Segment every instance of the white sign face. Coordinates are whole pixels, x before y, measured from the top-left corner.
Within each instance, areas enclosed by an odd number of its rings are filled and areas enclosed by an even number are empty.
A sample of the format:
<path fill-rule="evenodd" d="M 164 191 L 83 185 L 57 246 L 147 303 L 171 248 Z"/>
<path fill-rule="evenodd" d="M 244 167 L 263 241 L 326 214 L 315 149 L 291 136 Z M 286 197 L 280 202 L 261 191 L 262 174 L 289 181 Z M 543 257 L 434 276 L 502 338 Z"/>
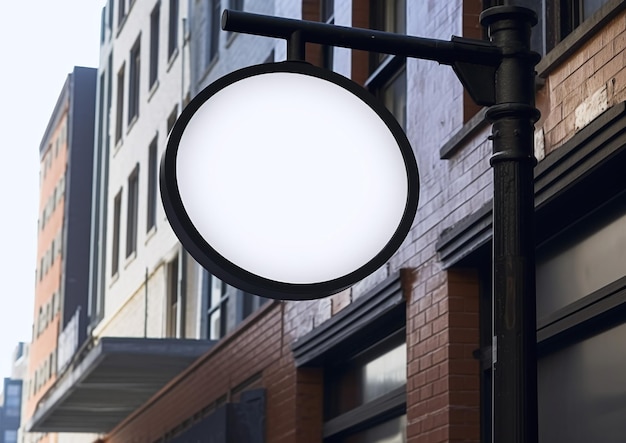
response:
<path fill-rule="evenodd" d="M 207 257 L 194 257 L 220 278 L 249 292 L 280 298 L 314 298 L 346 288 L 345 277 L 362 269 L 371 272 L 390 257 L 380 258 L 400 228 L 408 232 L 417 204 L 417 168 L 407 167 L 407 152 L 399 147 L 398 136 L 369 104 L 352 92 L 327 79 L 300 72 L 271 71 L 263 64 L 264 72 L 249 75 L 211 90 L 207 98 L 200 96 L 190 104 L 189 114 L 183 113 L 172 132 L 164 162 L 164 172 L 173 148 L 176 153 L 171 169 L 175 175 L 177 195 L 184 210 L 172 224 L 180 238 L 180 227 L 195 230 L 210 248 L 200 245 Z M 256 279 L 252 288 L 239 281 L 238 268 L 246 271 Z M 168 217 L 173 220 L 166 199 L 173 188 L 164 177 L 162 193 Z M 338 281 L 337 288 L 325 288 L 316 294 L 313 287 Z M 285 288 L 285 295 L 273 294 L 273 282 Z M 189 241 L 184 234 L 180 240 L 186 248 Z M 312 67 L 292 62 L 275 66 L 294 65 Z"/>

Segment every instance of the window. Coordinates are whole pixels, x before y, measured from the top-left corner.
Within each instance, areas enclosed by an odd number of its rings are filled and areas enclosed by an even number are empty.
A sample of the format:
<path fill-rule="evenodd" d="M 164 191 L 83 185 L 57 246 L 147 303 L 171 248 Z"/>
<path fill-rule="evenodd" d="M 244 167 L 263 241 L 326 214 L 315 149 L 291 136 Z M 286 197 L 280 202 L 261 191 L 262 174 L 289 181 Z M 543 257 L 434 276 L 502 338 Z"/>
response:
<path fill-rule="evenodd" d="M 118 3 L 118 27 L 122 25 L 126 16 L 126 0 L 119 0 Z"/>
<path fill-rule="evenodd" d="M 234 287 L 227 284 L 203 270 L 202 285 L 202 289 L 206 299 L 208 308 L 207 316 L 208 322 L 207 338 L 214 340 L 218 340 L 223 337 L 251 314 L 262 306 L 268 299 L 244 292 Z"/>
<path fill-rule="evenodd" d="M 395 334 L 383 340 L 374 346 L 336 365 L 325 368 L 324 394 L 324 434 L 329 437 L 324 441 L 336 443 L 376 443 L 380 442 L 401 443 L 406 442 L 406 407 L 405 403 L 407 352 L 405 341 L 405 331 L 403 329 Z"/>
<path fill-rule="evenodd" d="M 136 251 L 137 243 L 137 227 L 138 205 L 139 166 L 138 163 L 128 179 L 128 197 L 127 204 L 126 255 L 127 258 Z"/>
<path fill-rule="evenodd" d="M 5 430 L 4 433 L 4 443 L 17 443 L 17 431 L 15 430 Z"/>
<path fill-rule="evenodd" d="M 546 5 L 547 19 L 548 23 L 553 23 L 552 28 L 556 31 L 552 34 L 548 32 L 547 45 L 549 50 L 563 39 L 601 8 L 601 7 L 610 0 L 560 0 L 560 2 L 553 4 L 549 0 Z M 539 3 L 534 9 L 541 7 L 539 0 L 535 0 L 531 3 Z"/>
<path fill-rule="evenodd" d="M 139 113 L 140 69 L 140 37 L 138 37 L 130 52 L 130 67 L 129 88 L 128 121 L 129 125 L 133 120 L 137 118 Z"/>
<path fill-rule="evenodd" d="M 174 109 L 172 111 L 168 117 L 167 120 L 167 130 L 168 136 L 176 121 L 178 113 L 178 105 L 175 105 Z"/>
<path fill-rule="evenodd" d="M 113 217 L 112 259 L 111 264 L 111 274 L 114 275 L 118 273 L 119 267 L 119 252 L 120 240 L 121 206 L 122 190 L 120 189 L 114 200 Z"/>
<path fill-rule="evenodd" d="M 157 135 L 150 144 L 148 156 L 148 181 L 147 204 L 147 231 L 149 231 L 156 226 L 157 195 L 158 194 L 157 190 L 158 164 L 158 145 L 157 147 L 158 139 Z"/>
<path fill-rule="evenodd" d="M 123 64 L 121 68 L 118 72 L 117 77 L 117 100 L 116 123 L 116 127 L 115 140 L 116 144 L 122 139 L 123 127 L 123 114 L 124 92 L 124 85 L 125 67 Z"/>
<path fill-rule="evenodd" d="M 167 268 L 167 309 L 166 314 L 167 318 L 166 327 L 166 336 L 169 337 L 176 338 L 180 336 L 179 332 L 183 329 L 179 327 L 182 316 L 181 314 L 179 318 L 179 256 L 177 255 L 173 260 L 168 263 Z"/>
<path fill-rule="evenodd" d="M 336 315 L 297 340 L 292 346 L 296 368 L 324 368 L 319 373 L 319 381 L 311 381 L 312 388 L 319 382 L 319 389 L 323 389 L 323 434 L 325 443 L 406 443 L 407 354 L 406 339 L 406 303 L 403 293 L 400 272 L 393 274 L 343 309 L 340 315 Z"/>
<path fill-rule="evenodd" d="M 149 83 L 150 88 L 152 88 L 156 82 L 158 77 L 158 63 L 159 41 L 160 3 L 158 1 L 151 14 L 150 21 L 150 60 Z"/>
<path fill-rule="evenodd" d="M 101 14 L 100 42 L 101 44 L 104 43 L 105 39 L 106 21 L 106 8 L 103 7 Z"/>
<path fill-rule="evenodd" d="M 209 339 L 216 340 L 226 335 L 228 323 L 228 304 L 231 293 L 237 290 L 211 275 L 211 285 L 209 301 L 208 322 L 209 331 L 208 336 Z"/>
<path fill-rule="evenodd" d="M 321 21 L 328 24 L 334 24 L 334 0 L 322 0 L 321 15 Z M 322 67 L 327 69 L 332 70 L 333 66 L 333 53 L 334 49 L 333 46 L 326 45 L 322 47 Z"/>
<path fill-rule="evenodd" d="M 5 411 L 5 415 L 9 417 L 20 417 L 21 397 L 21 384 L 10 384 L 6 386 L 5 400 L 4 405 Z"/>
<path fill-rule="evenodd" d="M 171 58 L 175 52 L 177 48 L 178 42 L 178 16 L 179 4 L 178 0 L 169 0 L 169 21 L 168 44 L 168 58 Z"/>
<path fill-rule="evenodd" d="M 220 21 L 220 11 L 221 9 L 220 0 L 209 0 L 210 11 L 209 30 L 207 33 L 208 40 L 206 46 L 207 50 L 205 67 L 207 67 L 215 58 L 218 55 L 219 49 Z"/>
<path fill-rule="evenodd" d="M 366 82 L 368 89 L 375 95 L 379 97 L 396 118 L 402 127 L 406 126 L 406 97 L 407 91 L 405 65 L 405 58 L 383 54 L 371 53 L 369 63 L 369 77 Z M 371 11 L 370 25 L 373 29 L 402 34 L 406 33 L 406 5 L 405 0 L 376 0 L 371 3 Z"/>

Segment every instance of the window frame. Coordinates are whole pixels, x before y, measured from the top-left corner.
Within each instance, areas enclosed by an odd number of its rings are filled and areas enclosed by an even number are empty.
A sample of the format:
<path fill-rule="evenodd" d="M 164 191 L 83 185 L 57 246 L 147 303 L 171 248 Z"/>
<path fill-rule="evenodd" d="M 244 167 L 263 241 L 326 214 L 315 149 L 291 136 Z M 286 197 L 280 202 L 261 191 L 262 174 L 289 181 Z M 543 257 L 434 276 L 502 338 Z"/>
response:
<path fill-rule="evenodd" d="M 120 189 L 114 198 L 113 205 L 113 226 L 111 256 L 111 275 L 114 276 L 119 273 L 120 240 L 121 216 L 122 194 L 123 189 L 121 187 Z"/>
<path fill-rule="evenodd" d="M 130 257 L 137 251 L 138 229 L 139 187 L 139 164 L 138 162 L 128 178 L 127 203 L 126 243 L 126 258 Z"/>
<path fill-rule="evenodd" d="M 158 79 L 159 44 L 160 22 L 160 11 L 161 3 L 159 0 L 154 7 L 150 15 L 150 55 L 149 78 L 149 88 L 151 89 L 156 83 Z"/>
<path fill-rule="evenodd" d="M 209 24 L 209 28 L 206 34 L 206 39 L 208 40 L 205 44 L 206 49 L 205 60 L 205 69 L 208 68 L 217 57 L 219 53 L 219 46 L 221 29 L 220 24 L 221 0 L 208 0 Z M 227 37 L 230 38 L 231 34 L 230 32 Z"/>
<path fill-rule="evenodd" d="M 124 116 L 124 98 L 125 92 L 124 88 L 125 78 L 125 62 L 118 71 L 117 76 L 117 92 L 116 115 L 115 144 L 117 144 L 122 141 L 123 136 Z"/>
<path fill-rule="evenodd" d="M 147 203 L 146 228 L 147 232 L 156 227 L 158 200 L 158 133 L 153 139 L 148 148 L 148 172 L 147 195 Z"/>
<path fill-rule="evenodd" d="M 172 59 L 176 52 L 178 48 L 178 27 L 179 5 L 179 0 L 169 0 L 169 11 L 168 34 L 168 59 Z"/>
<path fill-rule="evenodd" d="M 141 83 L 140 79 L 141 71 L 141 33 L 137 38 L 130 51 L 129 57 L 130 63 L 128 98 L 128 114 L 127 118 L 129 127 L 139 116 L 140 98 L 140 89 Z"/>

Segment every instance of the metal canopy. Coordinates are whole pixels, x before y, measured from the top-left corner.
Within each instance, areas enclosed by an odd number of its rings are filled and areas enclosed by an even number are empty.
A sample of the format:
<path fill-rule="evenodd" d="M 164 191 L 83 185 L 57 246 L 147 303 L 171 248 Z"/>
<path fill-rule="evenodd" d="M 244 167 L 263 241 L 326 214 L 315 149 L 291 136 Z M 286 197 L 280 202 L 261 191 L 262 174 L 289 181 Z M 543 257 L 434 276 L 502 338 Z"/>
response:
<path fill-rule="evenodd" d="M 131 413 L 148 400 L 177 375 L 203 354 L 208 351 L 214 342 L 206 340 L 160 339 L 104 337 L 85 355 L 84 359 L 70 369 L 66 373 L 39 403 L 37 409 L 27 427 L 28 432 L 82 432 L 105 433 L 112 429 Z"/>

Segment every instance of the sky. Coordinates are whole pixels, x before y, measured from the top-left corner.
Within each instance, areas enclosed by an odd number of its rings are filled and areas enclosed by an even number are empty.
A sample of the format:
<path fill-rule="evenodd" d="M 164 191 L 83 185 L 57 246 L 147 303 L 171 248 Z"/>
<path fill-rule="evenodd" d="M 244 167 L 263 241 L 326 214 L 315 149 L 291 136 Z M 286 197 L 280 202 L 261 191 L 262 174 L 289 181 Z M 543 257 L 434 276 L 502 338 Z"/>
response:
<path fill-rule="evenodd" d="M 10 376 L 12 353 L 19 341 L 30 342 L 32 333 L 36 261 L 37 222 L 39 209 L 39 145 L 67 76 L 75 66 L 98 67 L 101 10 L 106 0 L 4 1 L 0 22 L 0 44 L 2 59 L 0 74 L 0 130 L 3 156 L 0 161 L 0 199 L 3 208 L 0 213 L 0 283 L 0 379 Z"/>

